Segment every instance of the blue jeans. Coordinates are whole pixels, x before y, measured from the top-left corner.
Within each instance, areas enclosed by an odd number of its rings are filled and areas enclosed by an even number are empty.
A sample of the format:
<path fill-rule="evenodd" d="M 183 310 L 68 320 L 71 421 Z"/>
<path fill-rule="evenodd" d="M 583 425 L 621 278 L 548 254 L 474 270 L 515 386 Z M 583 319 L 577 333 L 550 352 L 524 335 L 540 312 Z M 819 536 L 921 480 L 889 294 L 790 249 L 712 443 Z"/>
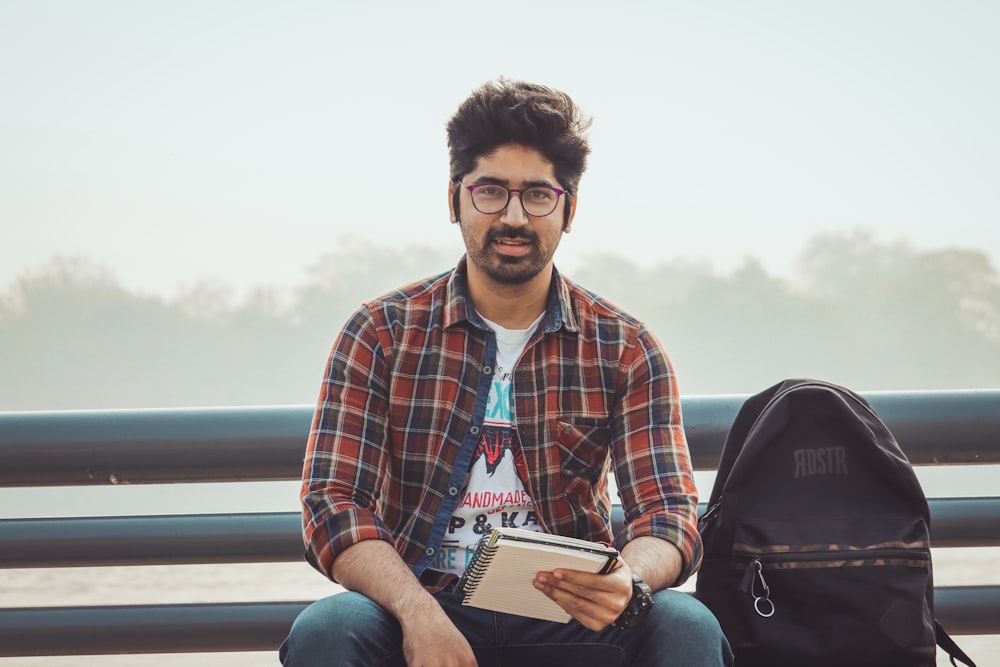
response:
<path fill-rule="evenodd" d="M 435 597 L 448 616 L 470 643 L 480 667 L 547 667 L 564 664 L 580 667 L 654 666 L 713 667 L 733 664 L 730 648 L 713 614 L 691 595 L 672 590 L 663 590 L 655 593 L 655 607 L 638 625 L 625 629 L 610 627 L 600 632 L 590 631 L 574 620 L 564 624 L 487 611 L 462 605 L 449 591 L 438 592 Z M 383 608 L 361 594 L 345 592 L 314 602 L 299 615 L 278 654 L 285 667 L 330 666 L 373 667 L 405 667 L 400 626 Z"/>

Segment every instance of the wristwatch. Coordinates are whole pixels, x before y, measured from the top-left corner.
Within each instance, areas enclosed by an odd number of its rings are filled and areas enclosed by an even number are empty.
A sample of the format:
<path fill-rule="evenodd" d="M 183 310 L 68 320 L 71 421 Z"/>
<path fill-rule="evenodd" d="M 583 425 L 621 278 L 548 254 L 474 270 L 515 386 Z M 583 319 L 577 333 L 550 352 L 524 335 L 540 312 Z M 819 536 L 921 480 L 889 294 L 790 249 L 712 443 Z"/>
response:
<path fill-rule="evenodd" d="M 654 605 L 651 589 L 638 574 L 633 573 L 632 597 L 627 607 L 617 619 L 612 623 L 613 627 L 624 629 L 635 624 L 645 616 Z"/>

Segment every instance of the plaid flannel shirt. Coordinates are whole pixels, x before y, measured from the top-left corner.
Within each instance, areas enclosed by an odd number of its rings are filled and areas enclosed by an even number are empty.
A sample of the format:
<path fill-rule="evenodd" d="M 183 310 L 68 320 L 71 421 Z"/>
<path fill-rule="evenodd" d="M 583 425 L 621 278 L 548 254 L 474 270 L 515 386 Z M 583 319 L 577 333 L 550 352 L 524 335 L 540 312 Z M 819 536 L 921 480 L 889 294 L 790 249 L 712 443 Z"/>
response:
<path fill-rule="evenodd" d="M 364 539 L 389 541 L 428 589 L 442 588 L 452 576 L 428 570 L 458 504 L 482 425 L 496 357 L 496 339 L 467 299 L 464 257 L 455 270 L 397 290 L 362 306 L 346 323 L 331 352 L 306 451 L 302 490 L 304 537 L 308 562 L 332 579 L 332 561 L 345 549 Z M 653 535 L 677 545 L 684 562 L 678 585 L 696 571 L 701 562 L 701 543 L 697 528 L 697 500 L 673 370 L 659 342 L 642 323 L 554 272 L 546 314 L 513 370 L 514 415 L 529 474 L 525 484 L 545 531 L 607 543 L 612 542 L 607 474 L 613 467 L 625 516 L 625 529 L 613 539 L 619 548 L 636 536 Z"/>

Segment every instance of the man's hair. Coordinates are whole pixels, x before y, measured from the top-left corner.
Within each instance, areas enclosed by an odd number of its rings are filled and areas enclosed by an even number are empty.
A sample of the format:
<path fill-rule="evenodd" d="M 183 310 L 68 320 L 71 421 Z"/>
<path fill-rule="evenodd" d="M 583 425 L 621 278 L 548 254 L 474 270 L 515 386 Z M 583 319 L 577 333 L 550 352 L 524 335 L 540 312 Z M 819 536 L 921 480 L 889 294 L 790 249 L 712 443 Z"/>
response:
<path fill-rule="evenodd" d="M 567 94 L 545 86 L 501 77 L 478 88 L 462 103 L 447 125 L 451 180 L 455 182 L 474 170 L 478 159 L 505 145 L 516 144 L 534 149 L 552 163 L 555 175 L 562 187 L 572 194 L 576 194 L 590 151 L 586 133 L 593 120 L 578 108 Z"/>

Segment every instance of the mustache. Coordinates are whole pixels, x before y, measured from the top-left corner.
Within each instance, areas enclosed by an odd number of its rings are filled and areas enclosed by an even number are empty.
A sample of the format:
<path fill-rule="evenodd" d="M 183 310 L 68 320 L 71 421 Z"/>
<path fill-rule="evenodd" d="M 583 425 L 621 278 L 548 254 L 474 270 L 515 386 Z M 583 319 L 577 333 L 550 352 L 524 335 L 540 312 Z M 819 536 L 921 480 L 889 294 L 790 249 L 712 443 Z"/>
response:
<path fill-rule="evenodd" d="M 535 233 L 524 226 L 513 227 L 506 224 L 501 224 L 500 226 L 489 231 L 487 237 L 487 241 L 493 241 L 501 239 L 521 239 L 533 242 L 538 238 Z"/>

